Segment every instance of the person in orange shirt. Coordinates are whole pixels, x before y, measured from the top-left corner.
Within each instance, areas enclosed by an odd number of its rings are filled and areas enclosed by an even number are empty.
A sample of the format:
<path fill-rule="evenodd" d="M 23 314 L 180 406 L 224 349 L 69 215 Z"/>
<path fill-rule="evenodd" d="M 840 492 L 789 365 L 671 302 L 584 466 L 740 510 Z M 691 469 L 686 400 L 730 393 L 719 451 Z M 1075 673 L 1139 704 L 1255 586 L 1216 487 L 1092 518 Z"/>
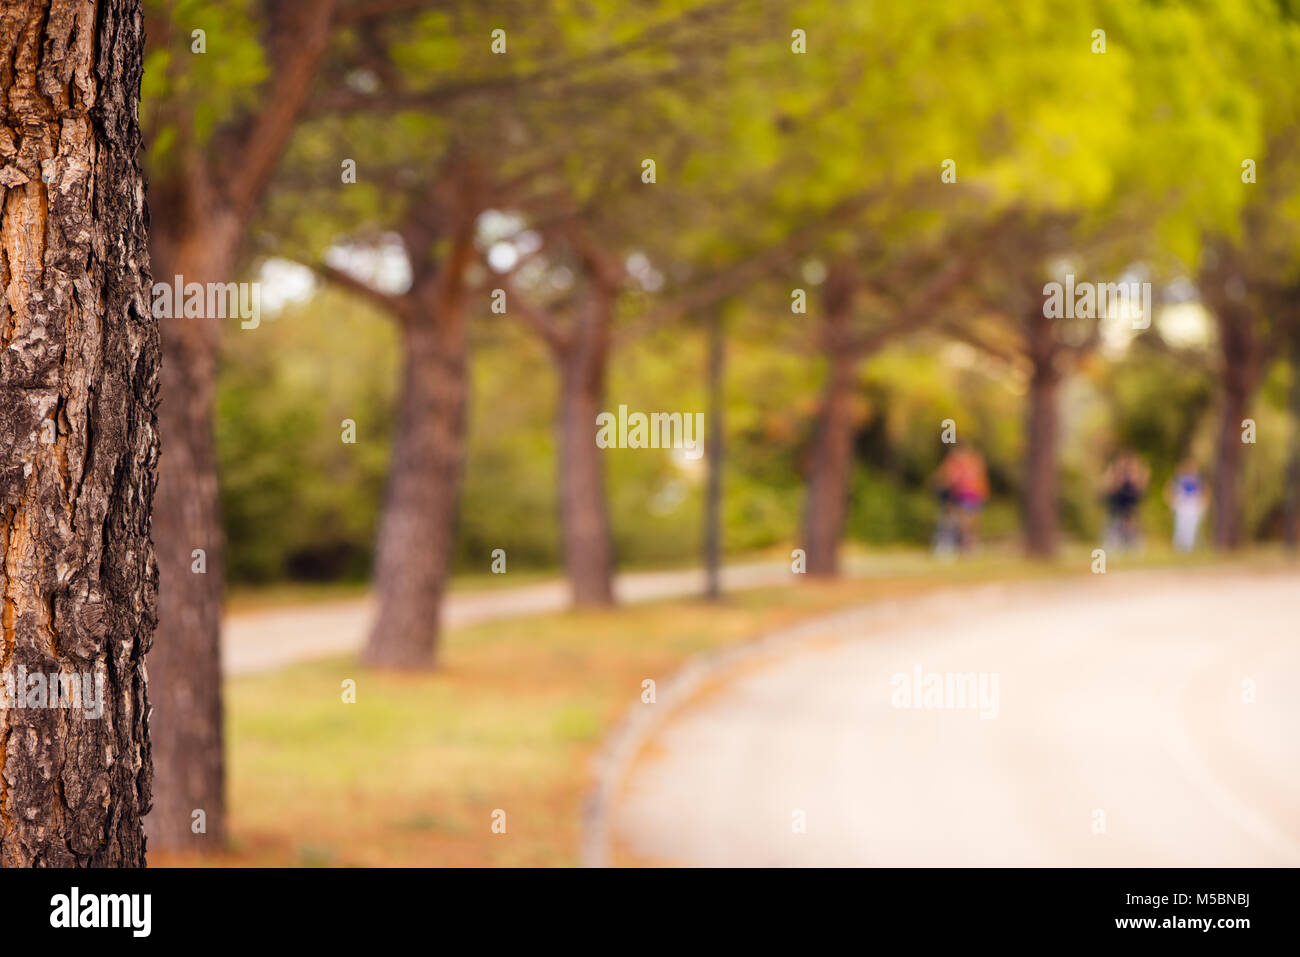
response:
<path fill-rule="evenodd" d="M 955 533 L 955 548 L 968 552 L 978 544 L 980 512 L 988 500 L 989 488 L 986 468 L 982 456 L 975 450 L 965 446 L 955 446 L 941 465 L 937 476 L 941 499 L 944 503 L 945 515 L 941 520 Z M 940 551 L 948 539 L 942 529 L 935 545 Z"/>

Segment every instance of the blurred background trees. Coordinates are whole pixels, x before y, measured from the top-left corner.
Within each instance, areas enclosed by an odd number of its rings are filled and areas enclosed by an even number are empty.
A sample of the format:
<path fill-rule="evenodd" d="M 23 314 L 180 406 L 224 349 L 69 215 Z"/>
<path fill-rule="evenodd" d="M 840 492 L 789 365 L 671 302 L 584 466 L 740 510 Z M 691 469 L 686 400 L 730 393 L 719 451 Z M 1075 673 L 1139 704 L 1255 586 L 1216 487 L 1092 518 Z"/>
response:
<path fill-rule="evenodd" d="M 1296 174 L 1296 19 L 1286 4 L 1208 0 L 1185 4 L 1090 2 L 900 5 L 762 0 L 581 0 L 483 5 L 392 0 L 151 0 L 144 102 L 155 278 L 261 281 L 266 314 L 256 330 L 210 320 L 163 320 L 162 471 L 154 530 L 161 572 L 161 623 L 151 660 L 158 783 L 152 834 L 167 847 L 193 844 L 192 810 L 206 808 L 208 834 L 221 836 L 220 704 L 216 672 L 223 586 L 372 580 L 378 610 L 364 660 L 379 667 L 432 668 L 447 576 L 490 571 L 493 549 L 505 549 L 509 570 L 565 573 L 577 604 L 612 603 L 615 569 L 696 562 L 703 546 L 734 555 L 805 548 L 809 573 L 835 574 L 840 546 L 926 546 L 939 509 L 930 481 L 944 453 L 943 421 L 986 458 L 991 489 L 984 539 L 1046 557 L 1102 536 L 1099 478 L 1119 448 L 1137 449 L 1160 489 L 1187 454 L 1214 473 L 1214 540 L 1224 547 L 1300 534 Z M 664 450 L 595 449 L 594 415 L 618 407 L 709 415 L 726 459 L 709 463 Z M 1151 281 L 1155 314 L 1069 323 L 1043 315 L 1043 285 L 1069 273 L 1092 282 Z M 1167 509 L 1155 494 L 1142 507 L 1151 538 L 1168 534 Z M 193 549 L 205 549 L 207 574 L 192 573 Z M 1257 441 L 1240 441 L 1248 417 Z"/>

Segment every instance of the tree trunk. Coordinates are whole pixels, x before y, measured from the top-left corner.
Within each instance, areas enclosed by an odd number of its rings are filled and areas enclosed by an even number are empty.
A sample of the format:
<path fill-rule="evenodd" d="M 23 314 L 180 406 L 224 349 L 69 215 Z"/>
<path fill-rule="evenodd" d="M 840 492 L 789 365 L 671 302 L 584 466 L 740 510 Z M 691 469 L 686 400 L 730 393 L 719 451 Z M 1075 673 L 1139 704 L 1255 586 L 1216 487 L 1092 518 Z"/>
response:
<path fill-rule="evenodd" d="M 158 444 L 155 415 L 159 369 L 158 334 L 150 312 L 145 208 L 139 167 L 137 106 L 143 49 L 140 0 L 30 0 L 7 3 L 0 13 L 0 37 L 5 53 L 0 71 L 0 282 L 0 582 L 3 586 L 3 705 L 0 709 L 0 866 L 143 866 L 145 843 L 141 820 L 149 805 L 152 769 L 145 718 L 149 709 L 144 662 L 156 619 L 157 573 L 149 532 Z"/>
<path fill-rule="evenodd" d="M 1253 312 L 1238 300 L 1222 296 L 1216 303 L 1215 314 L 1219 333 L 1221 357 L 1220 384 L 1220 417 L 1216 448 L 1216 460 L 1212 478 L 1213 540 L 1218 549 L 1234 549 L 1242 544 L 1241 475 L 1244 462 L 1244 445 L 1242 441 L 1242 420 L 1246 416 L 1259 379 L 1260 351 Z"/>
<path fill-rule="evenodd" d="M 1221 416 L 1216 446 L 1216 463 L 1213 480 L 1214 542 L 1218 548 L 1233 549 L 1242 544 L 1242 523 L 1240 491 L 1243 462 L 1242 421 L 1246 414 L 1254 386 L 1244 369 L 1229 367 L 1224 373 L 1221 396 Z"/>
<path fill-rule="evenodd" d="M 706 574 L 705 597 L 713 601 L 721 597 L 722 517 L 722 480 L 724 448 L 724 403 L 725 333 L 723 316 L 719 313 L 712 318 L 709 324 L 708 378 L 709 394 L 709 424 L 704 546 L 704 562 Z"/>
<path fill-rule="evenodd" d="M 851 261 L 841 260 L 832 264 L 827 277 L 824 295 L 824 324 L 822 346 L 828 361 L 828 377 L 824 398 L 819 411 L 803 519 L 803 541 L 808 575 L 831 577 L 838 574 L 838 549 L 844 526 L 853 462 L 853 439 L 856 426 L 854 410 L 858 356 L 851 341 L 853 304 L 858 282 Z"/>
<path fill-rule="evenodd" d="M 161 318 L 163 365 L 159 427 L 162 445 L 154 519 L 160 585 L 158 638 L 148 657 L 154 699 L 150 725 L 156 767 L 154 808 L 145 823 L 153 847 L 174 852 L 211 852 L 220 849 L 225 840 L 223 730 L 219 644 L 224 567 L 213 415 L 221 319 L 185 317 L 176 309 L 172 318 Z M 200 218 L 213 224 L 209 232 L 193 230 L 173 239 L 170 227 L 187 222 L 187 214 L 157 217 L 161 224 L 152 244 L 154 268 L 159 282 L 171 282 L 179 274 L 185 283 L 226 282 L 233 272 L 238 233 L 231 220 L 214 209 Z"/>
<path fill-rule="evenodd" d="M 213 414 L 221 320 L 215 317 L 185 319 L 178 303 L 171 318 L 162 320 L 163 373 L 159 424 L 162 446 L 154 522 L 160 581 L 158 638 L 148 658 L 155 704 L 150 723 L 156 767 L 154 809 L 145 822 L 153 848 L 183 852 L 215 852 L 225 841 L 223 740 L 219 640 L 224 578 L 224 547 L 220 516 Z M 237 125 L 238 175 L 221 174 L 187 142 L 179 173 L 156 177 L 148 190 L 154 225 L 151 238 L 154 274 L 162 282 L 226 283 L 234 277 L 240 243 L 293 129 L 329 40 L 334 0 L 307 0 L 276 6 L 269 45 L 277 65 L 257 121 Z"/>
<path fill-rule="evenodd" d="M 1221 359 L 1220 378 L 1220 417 L 1212 481 L 1213 541 L 1217 547 L 1231 549 L 1241 545 L 1242 531 L 1240 492 L 1241 469 L 1244 461 L 1241 422 L 1247 412 L 1258 381 L 1262 353 L 1255 305 L 1247 299 L 1243 255 L 1224 243 L 1210 244 L 1200 278 L 1202 294 L 1209 303 L 1215 319 Z"/>
<path fill-rule="evenodd" d="M 614 604 L 613 578 L 614 558 L 606 491 L 603 451 L 595 443 L 596 422 L 604 397 L 613 297 L 593 291 L 588 314 L 574 329 L 574 340 L 560 351 L 561 392 L 557 425 L 560 522 L 564 560 L 575 606 L 606 606 Z"/>
<path fill-rule="evenodd" d="M 1294 551 L 1300 548 L 1300 329 L 1292 332 L 1291 365 L 1292 380 L 1289 395 L 1289 407 L 1291 423 L 1290 432 L 1291 446 L 1286 474 L 1286 487 L 1283 538 L 1288 549 Z"/>
<path fill-rule="evenodd" d="M 1055 368 L 1054 355 L 1049 349 L 1046 354 L 1035 358 L 1029 391 L 1025 459 L 1024 522 L 1025 547 L 1028 555 L 1049 559 L 1055 554 L 1057 543 L 1058 511 L 1058 482 L 1057 459 L 1059 440 L 1059 374 Z"/>
<path fill-rule="evenodd" d="M 442 596 L 451 565 L 465 446 L 468 379 L 465 305 L 458 291 L 451 296 L 440 290 L 418 299 L 429 304 L 404 320 L 405 367 L 385 502 L 380 524 L 374 579 L 378 615 L 361 658 L 369 666 L 412 670 L 432 668 L 436 665 Z"/>
<path fill-rule="evenodd" d="M 804 543 L 808 574 L 820 576 L 835 576 L 839 573 L 838 548 L 843 533 L 853 462 L 853 439 L 856 425 L 853 410 L 857 360 L 842 352 L 830 356 L 831 369 L 820 414 L 811 467 L 811 474 L 804 516 Z"/>

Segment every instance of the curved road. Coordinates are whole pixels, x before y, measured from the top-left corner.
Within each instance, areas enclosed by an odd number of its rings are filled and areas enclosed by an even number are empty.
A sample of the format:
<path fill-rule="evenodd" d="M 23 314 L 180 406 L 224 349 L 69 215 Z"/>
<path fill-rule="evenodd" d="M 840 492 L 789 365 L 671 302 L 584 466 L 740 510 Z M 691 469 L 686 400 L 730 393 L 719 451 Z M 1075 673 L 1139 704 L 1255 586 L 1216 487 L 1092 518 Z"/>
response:
<path fill-rule="evenodd" d="M 1299 865 L 1300 856 L 1300 577 L 1198 573 L 1101 577 L 1065 583 L 1037 584 L 919 604 L 891 621 L 820 643 L 809 642 L 729 674 L 664 719 L 620 783 L 610 815 L 614 846 L 628 860 L 703 865 L 1079 865 L 1160 866 Z M 985 673 L 985 717 L 952 694 L 930 700 L 948 707 L 903 707 L 903 682 L 920 668 L 923 688 L 930 675 Z"/>

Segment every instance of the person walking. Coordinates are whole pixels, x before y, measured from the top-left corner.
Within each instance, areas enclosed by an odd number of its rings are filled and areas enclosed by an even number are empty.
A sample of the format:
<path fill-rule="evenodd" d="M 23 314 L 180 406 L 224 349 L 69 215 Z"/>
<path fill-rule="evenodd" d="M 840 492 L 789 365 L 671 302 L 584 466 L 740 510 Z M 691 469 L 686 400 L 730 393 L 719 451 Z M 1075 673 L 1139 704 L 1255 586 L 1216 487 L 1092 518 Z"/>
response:
<path fill-rule="evenodd" d="M 1182 462 L 1166 490 L 1166 496 L 1174 515 L 1173 545 L 1179 552 L 1190 553 L 1195 547 L 1200 524 L 1207 508 L 1208 498 L 1206 487 L 1195 462 L 1189 458 Z"/>
<path fill-rule="evenodd" d="M 1138 512 L 1149 483 L 1149 470 L 1134 451 L 1126 449 L 1118 455 L 1103 477 L 1103 489 L 1108 515 L 1106 538 L 1107 547 L 1122 549 L 1138 549 L 1141 543 L 1141 531 Z"/>

